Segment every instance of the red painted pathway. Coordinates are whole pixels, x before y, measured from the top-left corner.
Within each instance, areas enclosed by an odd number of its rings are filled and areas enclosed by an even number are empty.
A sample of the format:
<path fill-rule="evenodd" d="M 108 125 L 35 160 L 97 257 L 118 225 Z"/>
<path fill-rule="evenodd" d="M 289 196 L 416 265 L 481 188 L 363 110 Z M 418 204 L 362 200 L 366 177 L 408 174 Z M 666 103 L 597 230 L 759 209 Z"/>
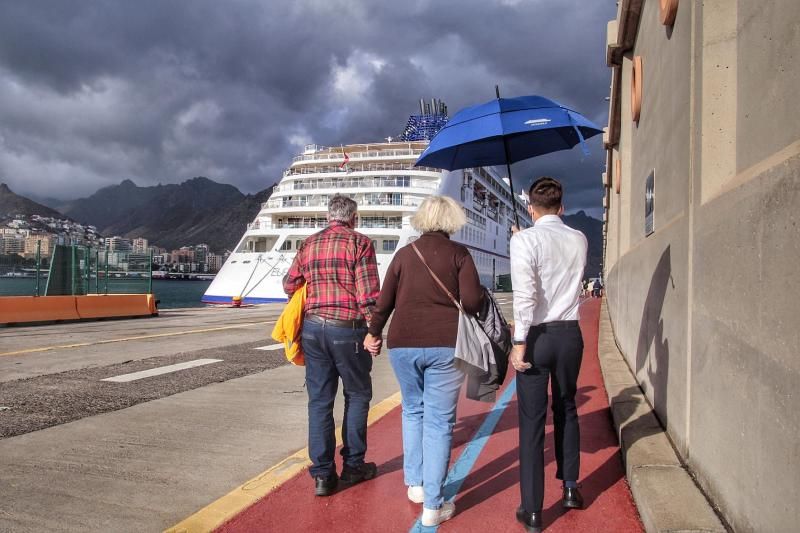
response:
<path fill-rule="evenodd" d="M 342 490 L 327 499 L 313 496 L 313 483 L 307 471 L 293 478 L 223 526 L 218 532 L 408 532 L 419 516 L 422 507 L 407 500 L 402 471 L 401 417 L 399 407 L 370 427 L 368 460 L 377 462 L 379 474 L 376 479 Z M 625 478 L 597 357 L 598 322 L 600 299 L 587 301 L 581 309 L 585 350 L 579 384 L 578 402 L 581 427 L 582 492 L 586 501 L 585 510 L 563 511 L 560 505 L 560 482 L 555 479 L 555 462 L 552 444 L 552 424 L 548 416 L 546 444 L 547 478 L 544 518 L 545 532 L 641 532 L 642 527 Z M 438 528 L 442 532 L 524 531 L 513 516 L 519 501 L 518 474 L 518 427 L 516 398 L 512 398 L 455 499 L 457 514 Z M 462 396 L 459 404 L 452 461 L 456 461 L 493 405 L 469 400 Z M 506 387 L 513 378 L 513 368 L 509 373 Z"/>

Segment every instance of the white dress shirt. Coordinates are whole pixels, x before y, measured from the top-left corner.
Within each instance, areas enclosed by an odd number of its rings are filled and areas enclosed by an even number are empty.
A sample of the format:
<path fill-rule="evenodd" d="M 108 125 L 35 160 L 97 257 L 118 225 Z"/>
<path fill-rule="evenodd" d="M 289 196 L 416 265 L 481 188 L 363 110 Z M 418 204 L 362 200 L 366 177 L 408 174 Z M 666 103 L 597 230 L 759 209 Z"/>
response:
<path fill-rule="evenodd" d="M 558 215 L 545 215 L 538 219 L 532 227 L 514 234 L 510 241 L 510 258 L 514 316 L 514 341 L 522 341 L 526 339 L 530 327 L 547 322 L 580 319 L 578 310 L 588 246 L 584 234 L 565 225 Z"/>

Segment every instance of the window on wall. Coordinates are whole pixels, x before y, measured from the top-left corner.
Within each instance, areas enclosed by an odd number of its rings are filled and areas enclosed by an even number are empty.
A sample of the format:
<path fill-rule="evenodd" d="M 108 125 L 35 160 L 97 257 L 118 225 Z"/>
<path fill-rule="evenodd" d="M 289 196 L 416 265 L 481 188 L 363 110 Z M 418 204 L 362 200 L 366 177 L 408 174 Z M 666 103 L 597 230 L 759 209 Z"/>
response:
<path fill-rule="evenodd" d="M 304 241 L 303 239 L 299 239 L 295 241 L 295 249 L 299 250 L 301 247 Z"/>
<path fill-rule="evenodd" d="M 280 248 L 281 251 L 287 251 L 292 249 L 292 244 L 291 240 L 286 239 L 282 244 Z"/>
<path fill-rule="evenodd" d="M 384 239 L 382 248 L 384 252 L 391 252 L 395 251 L 396 248 L 399 241 L 400 240 L 394 239 L 390 239 L 392 240 L 385 240 Z"/>

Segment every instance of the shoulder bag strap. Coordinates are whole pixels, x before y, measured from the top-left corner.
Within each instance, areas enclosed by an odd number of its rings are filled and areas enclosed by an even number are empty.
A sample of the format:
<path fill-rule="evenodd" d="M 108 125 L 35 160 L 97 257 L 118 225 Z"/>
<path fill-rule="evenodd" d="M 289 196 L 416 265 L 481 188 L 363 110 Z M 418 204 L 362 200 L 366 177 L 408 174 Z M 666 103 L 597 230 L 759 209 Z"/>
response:
<path fill-rule="evenodd" d="M 454 304 L 460 311 L 464 312 L 461 305 L 438 277 L 432 270 L 427 263 L 415 243 L 411 243 L 412 247 L 434 280 L 438 285 L 447 295 Z"/>

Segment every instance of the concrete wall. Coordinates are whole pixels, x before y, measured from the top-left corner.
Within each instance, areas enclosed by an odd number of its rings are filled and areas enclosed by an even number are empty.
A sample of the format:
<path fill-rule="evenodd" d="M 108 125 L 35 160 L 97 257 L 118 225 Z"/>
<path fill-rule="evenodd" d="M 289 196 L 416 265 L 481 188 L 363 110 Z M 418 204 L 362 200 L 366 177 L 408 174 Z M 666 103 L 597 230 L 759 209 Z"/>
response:
<path fill-rule="evenodd" d="M 636 42 L 623 61 L 620 141 L 616 148 L 623 163 L 622 190 L 618 196 L 611 187 L 607 227 L 606 270 L 609 310 L 618 343 L 679 452 L 734 531 L 796 531 L 800 520 L 797 503 L 800 494 L 800 322 L 800 106 L 796 102 L 800 79 L 800 2 L 789 0 L 766 2 L 731 0 L 681 1 L 673 29 L 660 25 L 658 1 L 644 1 Z M 639 125 L 630 122 L 630 57 L 644 58 L 643 103 Z M 644 179 L 655 169 L 655 233 L 644 236 Z"/>

